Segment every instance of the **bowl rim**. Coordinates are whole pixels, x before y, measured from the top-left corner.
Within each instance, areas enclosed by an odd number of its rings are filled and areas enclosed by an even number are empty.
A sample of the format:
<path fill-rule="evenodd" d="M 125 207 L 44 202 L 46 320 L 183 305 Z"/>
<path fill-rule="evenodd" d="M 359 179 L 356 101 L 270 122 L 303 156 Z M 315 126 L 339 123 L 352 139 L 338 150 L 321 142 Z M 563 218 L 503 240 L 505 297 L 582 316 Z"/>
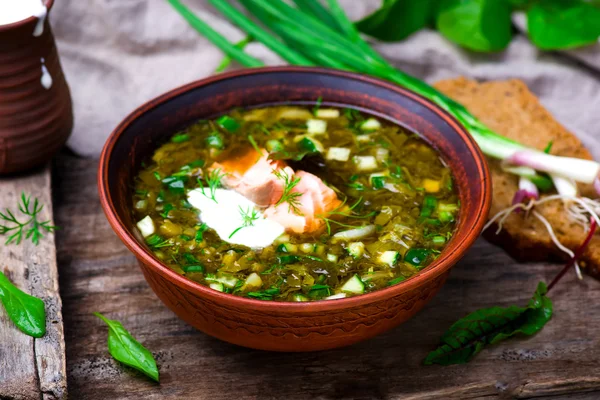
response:
<path fill-rule="evenodd" d="M 39 19 L 35 16 L 31 16 L 24 19 L 14 22 L 8 24 L 0 25 L 0 33 L 12 30 L 36 21 Z M 54 4 L 54 0 L 45 0 L 44 4 L 47 10 L 48 14 L 52 8 Z M 48 19 L 48 16 L 45 17 Z"/>
<path fill-rule="evenodd" d="M 416 289 L 425 283 L 445 273 L 458 262 L 479 236 L 486 222 L 491 203 L 491 177 L 486 159 L 475 141 L 461 124 L 452 116 L 429 100 L 401 86 L 370 76 L 340 70 L 317 67 L 285 66 L 247 68 L 210 76 L 181 86 L 165 93 L 143 104 L 129 114 L 110 134 L 101 153 L 98 169 L 98 188 L 101 205 L 112 228 L 120 239 L 141 263 L 177 286 L 203 298 L 207 298 L 232 307 L 242 307 L 267 312 L 302 314 L 327 311 L 339 311 L 385 300 Z M 357 80 L 394 91 L 419 103 L 440 117 L 455 130 L 467 145 L 470 153 L 477 163 L 480 180 L 475 180 L 481 187 L 481 199 L 477 207 L 478 213 L 474 224 L 463 228 L 469 230 L 462 241 L 455 243 L 451 248 L 445 248 L 445 254 L 428 267 L 401 283 L 369 293 L 333 301 L 291 302 L 279 301 L 263 301 L 219 292 L 193 281 L 174 271 L 154 257 L 125 227 L 118 215 L 109 194 L 108 169 L 113 150 L 120 137 L 133 121 L 142 115 L 166 102 L 191 90 L 220 81 L 253 74 L 283 73 L 309 73 L 331 75 L 352 80 Z"/>

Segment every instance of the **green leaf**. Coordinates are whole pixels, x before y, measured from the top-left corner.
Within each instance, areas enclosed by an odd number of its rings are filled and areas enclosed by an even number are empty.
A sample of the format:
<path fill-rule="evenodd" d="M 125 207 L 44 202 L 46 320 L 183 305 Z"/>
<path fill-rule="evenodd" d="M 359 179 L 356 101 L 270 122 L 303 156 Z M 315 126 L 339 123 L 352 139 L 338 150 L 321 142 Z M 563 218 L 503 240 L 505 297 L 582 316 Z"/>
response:
<path fill-rule="evenodd" d="M 442 336 L 440 346 L 429 354 L 424 361 L 425 365 L 437 364 L 446 365 L 466 363 L 476 354 L 489 344 L 494 344 L 520 333 L 529 336 L 539 332 L 552 316 L 552 302 L 546 295 L 548 287 L 541 281 L 527 307 L 511 306 L 507 308 L 495 307 L 478 310 L 461 319 L 452 325 L 446 333 Z"/>
<path fill-rule="evenodd" d="M 109 320 L 101 314 L 96 312 L 94 314 L 105 322 L 109 326 L 108 343 L 108 348 L 111 355 L 116 360 L 140 371 L 157 382 L 159 382 L 159 374 L 155 360 L 151 352 L 142 345 L 123 327 L 121 323 L 115 320 Z"/>
<path fill-rule="evenodd" d="M 512 36 L 511 8 L 507 0 L 440 0 L 436 21 L 436 26 L 439 32 L 452 42 L 471 50 L 485 52 L 503 50 L 510 43 Z"/>
<path fill-rule="evenodd" d="M 0 300 L 4 306 L 8 316 L 21 331 L 28 335 L 36 338 L 40 338 L 44 336 L 46 332 L 46 318 L 44 302 L 40 299 L 25 293 L 12 284 L 4 274 L 0 271 Z"/>
<path fill-rule="evenodd" d="M 404 39 L 413 33 L 421 29 L 427 25 L 433 15 L 434 5 L 434 0 L 421 0 L 417 1 L 409 0 L 384 0 L 382 6 L 372 14 L 357 22 L 356 27 L 362 32 L 383 41 L 399 41 Z"/>
<path fill-rule="evenodd" d="M 600 36 L 600 9 L 582 0 L 545 0 L 535 4 L 527 11 L 529 37 L 537 47 L 546 50 L 550 50 L 574 48 L 595 43 Z"/>

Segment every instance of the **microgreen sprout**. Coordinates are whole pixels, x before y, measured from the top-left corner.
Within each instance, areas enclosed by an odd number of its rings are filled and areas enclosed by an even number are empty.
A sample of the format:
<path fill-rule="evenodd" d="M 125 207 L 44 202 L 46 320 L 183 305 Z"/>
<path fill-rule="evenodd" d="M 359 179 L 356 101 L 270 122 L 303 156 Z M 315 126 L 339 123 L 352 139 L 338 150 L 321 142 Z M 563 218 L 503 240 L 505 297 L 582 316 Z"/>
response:
<path fill-rule="evenodd" d="M 44 206 L 40 204 L 37 198 L 33 198 L 33 205 L 30 197 L 22 193 L 19 202 L 17 206 L 19 211 L 23 214 L 28 217 L 24 222 L 19 221 L 11 210 L 7 208 L 4 213 L 0 212 L 0 220 L 5 221 L 6 224 L 0 226 L 0 235 L 9 235 L 4 244 L 14 243 L 18 245 L 22 242 L 23 238 L 30 239 L 33 244 L 38 245 L 40 240 L 43 236 L 43 231 L 52 232 L 59 228 L 52 225 L 50 220 L 44 221 L 38 221 L 38 216 Z"/>

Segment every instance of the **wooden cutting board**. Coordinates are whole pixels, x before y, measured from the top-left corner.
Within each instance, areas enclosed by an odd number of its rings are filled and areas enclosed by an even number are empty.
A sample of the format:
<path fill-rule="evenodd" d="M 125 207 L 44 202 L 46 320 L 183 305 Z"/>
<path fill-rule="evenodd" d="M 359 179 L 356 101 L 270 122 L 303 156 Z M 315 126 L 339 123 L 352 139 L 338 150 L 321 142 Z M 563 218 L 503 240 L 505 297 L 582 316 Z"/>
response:
<path fill-rule="evenodd" d="M 24 334 L 15 327 L 6 314 L 4 309 L 0 306 L 0 399 L 39 400 L 52 400 L 65 399 L 67 395 L 65 345 L 59 288 L 54 233 L 44 235 L 37 246 L 25 239 L 20 245 L 4 245 L 5 237 L 0 236 L 0 270 L 20 289 L 43 300 L 46 306 L 47 322 L 47 333 L 43 338 L 36 339 Z M 17 213 L 17 205 L 22 192 L 37 198 L 44 207 L 40 214 L 41 221 L 53 220 L 52 207 L 50 166 L 29 173 L 8 178 L 0 178 L 0 210 L 10 209 Z"/>

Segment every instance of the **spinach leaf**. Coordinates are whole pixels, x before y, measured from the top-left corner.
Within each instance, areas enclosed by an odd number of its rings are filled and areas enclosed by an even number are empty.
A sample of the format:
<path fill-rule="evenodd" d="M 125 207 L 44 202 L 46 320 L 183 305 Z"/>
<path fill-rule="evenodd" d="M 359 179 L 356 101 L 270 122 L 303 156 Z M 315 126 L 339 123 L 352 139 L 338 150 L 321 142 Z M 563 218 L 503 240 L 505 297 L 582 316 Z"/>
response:
<path fill-rule="evenodd" d="M 528 32 L 531 40 L 539 49 L 549 50 L 573 48 L 595 43 L 600 36 L 600 9 L 582 0 L 544 0 L 533 5 L 527 12 L 528 26 Z"/>
<path fill-rule="evenodd" d="M 357 22 L 356 27 L 362 32 L 383 41 L 398 41 L 404 39 L 413 33 L 425 27 L 433 16 L 434 4 L 434 0 L 421 0 L 417 1 L 409 0 L 384 0 L 382 6 L 372 14 Z"/>
<path fill-rule="evenodd" d="M 503 50 L 510 42 L 512 38 L 511 7 L 507 0 L 440 0 L 436 20 L 436 27 L 441 34 L 451 41 L 470 50 L 486 52 Z"/>
<path fill-rule="evenodd" d="M 21 331 L 28 335 L 36 338 L 40 338 L 46 334 L 46 318 L 44 302 L 40 299 L 25 293 L 12 284 L 4 274 L 0 271 L 0 300 L 4 306 L 8 316 Z"/>
<path fill-rule="evenodd" d="M 550 319 L 552 315 L 552 301 L 546 296 L 547 288 L 544 283 L 540 282 L 533 297 L 525 308 L 516 306 L 506 308 L 494 307 L 478 310 L 455 322 L 442 337 L 440 347 L 428 354 L 424 361 L 425 365 L 437 364 L 445 365 L 466 363 L 487 345 L 494 344 L 517 334 L 532 335 L 538 332 Z"/>
<path fill-rule="evenodd" d="M 121 323 L 115 320 L 109 320 L 101 314 L 96 312 L 94 314 L 105 322 L 109 326 L 108 343 L 109 351 L 113 358 L 123 363 L 140 371 L 157 382 L 159 381 L 159 374 L 155 360 L 152 354 L 141 344 L 123 327 Z"/>

